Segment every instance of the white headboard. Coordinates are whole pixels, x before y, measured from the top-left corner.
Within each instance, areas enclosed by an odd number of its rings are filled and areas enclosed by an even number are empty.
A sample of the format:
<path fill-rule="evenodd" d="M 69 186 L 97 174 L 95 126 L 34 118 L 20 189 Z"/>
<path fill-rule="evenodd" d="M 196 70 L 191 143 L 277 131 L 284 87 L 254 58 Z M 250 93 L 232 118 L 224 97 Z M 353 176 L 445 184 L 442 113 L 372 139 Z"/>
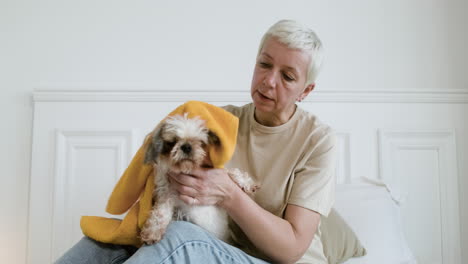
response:
<path fill-rule="evenodd" d="M 468 135 L 468 128 L 465 121 L 468 110 L 468 93 L 453 91 L 369 92 L 363 91 L 343 92 L 313 92 L 307 101 L 301 103 L 301 107 L 316 114 L 338 132 L 340 152 L 337 173 L 339 184 L 345 184 L 358 177 L 379 178 L 391 183 L 407 199 L 402 208 L 404 230 L 409 244 L 420 263 L 461 263 L 458 175 L 468 175 L 468 140 L 462 135 Z M 161 119 L 182 102 L 189 100 L 201 100 L 217 105 L 233 104 L 240 105 L 250 102 L 249 91 L 218 92 L 204 91 L 36 91 L 33 96 L 34 104 L 33 144 L 31 178 L 28 251 L 28 263 L 51 263 L 82 236 L 79 226 L 80 215 L 103 215 L 108 196 L 145 136 Z"/>

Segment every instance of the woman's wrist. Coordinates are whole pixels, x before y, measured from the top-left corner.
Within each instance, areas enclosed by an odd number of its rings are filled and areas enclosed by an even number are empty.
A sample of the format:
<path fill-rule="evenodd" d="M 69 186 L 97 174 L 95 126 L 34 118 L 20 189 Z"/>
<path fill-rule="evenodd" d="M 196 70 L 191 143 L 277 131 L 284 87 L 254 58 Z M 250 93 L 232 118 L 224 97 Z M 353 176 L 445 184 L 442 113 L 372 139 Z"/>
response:
<path fill-rule="evenodd" d="M 232 184 L 228 191 L 226 196 L 225 197 L 219 205 L 222 208 L 229 212 L 238 202 L 243 191 L 234 183 L 235 184 Z"/>

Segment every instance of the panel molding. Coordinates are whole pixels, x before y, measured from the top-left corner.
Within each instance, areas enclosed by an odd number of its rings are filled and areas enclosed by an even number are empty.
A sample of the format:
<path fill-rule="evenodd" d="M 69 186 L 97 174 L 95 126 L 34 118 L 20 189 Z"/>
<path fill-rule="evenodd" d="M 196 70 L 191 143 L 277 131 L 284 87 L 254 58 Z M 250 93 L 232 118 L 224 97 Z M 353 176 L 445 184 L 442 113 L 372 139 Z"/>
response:
<path fill-rule="evenodd" d="M 192 91 L 174 90 L 176 91 L 154 90 L 50 90 L 43 89 L 34 91 L 33 96 L 33 102 L 184 102 L 190 100 L 199 100 L 207 102 L 251 102 L 249 90 L 223 91 Z M 459 89 L 430 90 L 416 89 L 411 90 L 390 91 L 382 90 L 333 90 L 315 91 L 303 101 L 306 102 L 324 102 L 359 103 L 433 103 L 468 104 L 468 91 Z"/>
<path fill-rule="evenodd" d="M 336 176 L 337 184 L 351 183 L 351 154 L 350 143 L 351 133 L 347 131 L 336 131 L 337 140 L 338 146 L 338 154 L 336 170 Z"/>
<path fill-rule="evenodd" d="M 379 145 L 379 177 L 386 182 L 395 183 L 397 160 L 398 151 L 407 150 L 414 150 L 433 151 L 437 152 L 438 166 L 437 174 L 439 183 L 440 207 L 441 212 L 442 250 L 441 248 L 443 263 L 447 264 L 454 263 L 461 263 L 460 233 L 459 210 L 458 182 L 456 142 L 455 133 L 453 130 L 441 131 L 398 131 L 378 130 Z"/>
<path fill-rule="evenodd" d="M 458 138 L 460 147 L 456 145 L 454 126 L 461 137 L 466 131 L 466 125 L 461 122 L 468 103 L 468 92 L 442 89 L 438 91 L 315 91 L 302 105 L 304 109 L 311 109 L 325 119 L 333 121 L 337 137 L 337 146 L 340 150 L 336 167 L 337 183 L 347 183 L 363 175 L 372 178 L 391 178 L 393 166 L 389 160 L 396 155 L 398 173 L 408 168 L 418 172 L 429 171 L 432 182 L 416 197 L 424 198 L 435 192 L 438 197 L 431 200 L 431 205 L 441 200 L 442 207 L 430 206 L 437 209 L 437 216 L 442 209 L 444 218 L 427 224 L 438 228 L 438 234 L 430 236 L 434 241 L 418 236 L 413 241 L 421 240 L 421 249 L 427 250 L 431 244 L 443 245 L 443 254 L 439 251 L 433 255 L 445 264 L 460 263 L 460 222 L 459 213 L 463 218 L 463 211 L 458 211 L 459 205 L 463 205 L 464 200 L 458 200 L 458 163 L 461 177 L 465 169 L 464 147 L 467 141 L 463 137 Z M 63 180 L 67 171 L 73 163 L 73 153 L 77 154 L 76 159 L 78 166 L 73 173 L 78 174 L 83 170 L 89 171 L 85 165 L 99 155 L 105 155 L 105 173 L 110 172 L 117 156 L 130 160 L 146 135 L 143 131 L 152 130 L 151 124 L 174 106 L 188 100 L 202 100 L 216 104 L 239 103 L 252 101 L 247 91 L 82 91 L 39 90 L 34 93 L 34 121 L 29 218 L 28 263 L 51 263 L 61 249 L 60 242 L 67 246 L 59 236 L 68 225 L 65 220 L 70 218 L 70 212 L 66 216 L 64 205 L 71 202 L 60 201 L 65 195 L 59 191 L 72 183 Z M 106 137 L 131 142 L 122 156 L 117 143 L 108 143 Z M 73 188 L 74 194 L 81 190 L 81 185 L 93 180 L 94 175 L 87 180 L 79 180 Z M 422 174 L 417 174 L 410 187 L 417 189 Z M 78 214 L 85 210 L 76 208 L 71 212 L 75 226 Z M 67 147 L 69 142 L 79 138 L 84 140 Z M 425 199 L 410 203 L 424 206 Z M 414 166 L 405 162 L 406 157 L 415 162 Z M 433 162 L 426 171 L 424 166 L 426 161 Z M 137 128 L 138 132 L 122 131 L 129 128 Z M 109 183 L 111 174 L 101 181 Z M 392 115 L 395 108 L 401 107 L 404 112 L 399 110 Z M 61 156 L 63 160 L 54 160 L 55 155 Z M 445 229 L 441 233 L 438 225 L 443 225 Z M 442 174 L 446 179 L 440 177 L 441 183 L 435 181 Z M 409 127 L 423 131 L 405 130 Z M 155 115 L 142 115 L 151 111 Z M 57 230 L 56 222 L 63 226 Z M 457 165 L 456 146 L 459 152 Z M 390 130 L 378 130 L 383 126 Z M 390 113 L 390 118 L 381 118 Z M 78 229 L 72 231 L 76 237 Z M 409 113 L 402 118 L 401 113 Z M 78 200 L 74 196 L 67 199 Z M 84 144 L 91 141 L 90 146 Z M 96 143 L 92 140 L 97 137 Z"/>
<path fill-rule="evenodd" d="M 100 150 L 104 149 L 113 151 L 115 163 L 115 181 L 117 182 L 121 174 L 127 165 L 131 157 L 135 144 L 136 130 L 112 131 L 83 131 L 63 130 L 57 129 L 55 132 L 55 151 L 54 174 L 52 182 L 52 196 L 53 202 L 51 220 L 52 229 L 50 251 L 52 259 L 57 259 L 69 247 L 73 244 L 72 240 L 73 236 L 71 229 L 73 216 L 72 213 L 72 197 L 69 196 L 72 194 L 72 186 L 77 177 L 75 167 L 77 152 L 84 149 L 91 150 Z"/>

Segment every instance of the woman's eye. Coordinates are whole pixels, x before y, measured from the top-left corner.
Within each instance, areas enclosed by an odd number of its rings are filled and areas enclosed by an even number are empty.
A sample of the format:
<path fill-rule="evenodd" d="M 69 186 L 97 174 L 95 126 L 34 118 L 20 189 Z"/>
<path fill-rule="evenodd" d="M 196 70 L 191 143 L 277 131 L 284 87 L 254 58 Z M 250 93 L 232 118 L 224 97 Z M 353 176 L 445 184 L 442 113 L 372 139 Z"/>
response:
<path fill-rule="evenodd" d="M 263 62 L 261 62 L 257 63 L 261 66 L 259 67 L 266 68 L 270 67 L 270 64 Z"/>
<path fill-rule="evenodd" d="M 294 77 L 292 77 L 287 74 L 283 74 L 283 78 L 287 81 L 290 82 L 295 80 Z"/>

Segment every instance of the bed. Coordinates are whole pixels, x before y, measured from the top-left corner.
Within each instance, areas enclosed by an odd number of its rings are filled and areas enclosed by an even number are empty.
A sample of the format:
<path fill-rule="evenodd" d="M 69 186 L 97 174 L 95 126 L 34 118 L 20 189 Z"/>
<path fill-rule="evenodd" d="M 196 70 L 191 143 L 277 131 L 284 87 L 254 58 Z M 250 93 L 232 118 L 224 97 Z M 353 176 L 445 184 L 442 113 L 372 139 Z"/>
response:
<path fill-rule="evenodd" d="M 467 144 L 455 137 L 456 133 L 468 133 L 462 113 L 467 109 L 453 104 L 459 98 L 446 96 L 442 100 L 434 94 L 378 93 L 315 92 L 300 107 L 316 114 L 337 131 L 340 154 L 337 167 L 337 196 L 334 212 L 338 215 L 323 233 L 328 237 L 328 253 L 332 262 L 344 261 L 348 264 L 384 263 L 461 263 L 458 181 L 457 144 Z M 97 215 L 112 217 L 103 213 L 107 199 L 114 185 L 149 131 L 168 113 L 178 105 L 188 100 L 201 100 L 217 105 L 241 105 L 250 101 L 248 91 L 41 91 L 33 93 L 34 113 L 28 244 L 28 263 L 51 263 L 82 236 L 78 221 L 82 215 Z M 367 254 L 361 257 L 351 257 L 363 248 Z"/>

